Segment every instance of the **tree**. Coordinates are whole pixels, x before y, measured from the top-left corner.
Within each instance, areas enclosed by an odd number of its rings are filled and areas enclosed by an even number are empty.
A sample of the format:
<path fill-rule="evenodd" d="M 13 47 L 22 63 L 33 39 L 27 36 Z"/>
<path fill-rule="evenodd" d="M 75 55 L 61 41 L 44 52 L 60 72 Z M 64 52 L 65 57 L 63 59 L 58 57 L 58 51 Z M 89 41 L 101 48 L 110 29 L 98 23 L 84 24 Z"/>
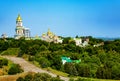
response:
<path fill-rule="evenodd" d="M 75 38 L 78 38 L 79 36 L 77 34 Z"/>
<path fill-rule="evenodd" d="M 76 64 L 76 68 L 78 72 L 78 75 L 84 77 L 89 77 L 90 75 L 90 67 L 88 65 L 82 64 Z"/>
<path fill-rule="evenodd" d="M 44 57 L 40 57 L 37 61 L 38 61 L 42 68 L 45 68 L 50 66 L 50 62 Z"/>
<path fill-rule="evenodd" d="M 103 67 L 99 67 L 96 72 L 96 76 L 97 78 L 101 78 L 105 79 L 104 73 L 105 71 Z"/>
<path fill-rule="evenodd" d="M 106 79 L 111 79 L 111 69 L 106 67 L 98 67 L 97 71 L 96 72 L 96 76 L 97 78 Z"/>
<path fill-rule="evenodd" d="M 61 69 L 62 63 L 60 55 L 55 55 L 52 60 L 53 62 L 52 66 L 55 66 L 56 69 L 59 70 Z"/>
<path fill-rule="evenodd" d="M 112 69 L 112 79 L 120 79 L 120 64 L 113 66 Z"/>
<path fill-rule="evenodd" d="M 72 63 L 65 63 L 64 68 L 65 72 L 70 74 L 71 75 L 77 76 L 78 74 L 78 73 L 74 64 Z"/>
<path fill-rule="evenodd" d="M 31 55 L 35 55 L 38 51 L 39 49 L 39 45 L 38 45 L 34 44 L 36 45 L 31 46 L 30 45 L 28 51 L 29 49 L 28 53 Z"/>
<path fill-rule="evenodd" d="M 63 44 L 68 44 L 71 39 L 71 37 L 67 37 L 63 39 Z"/>
<path fill-rule="evenodd" d="M 39 51 L 46 51 L 47 49 L 48 48 L 44 45 L 42 45 L 41 47 L 40 45 Z"/>

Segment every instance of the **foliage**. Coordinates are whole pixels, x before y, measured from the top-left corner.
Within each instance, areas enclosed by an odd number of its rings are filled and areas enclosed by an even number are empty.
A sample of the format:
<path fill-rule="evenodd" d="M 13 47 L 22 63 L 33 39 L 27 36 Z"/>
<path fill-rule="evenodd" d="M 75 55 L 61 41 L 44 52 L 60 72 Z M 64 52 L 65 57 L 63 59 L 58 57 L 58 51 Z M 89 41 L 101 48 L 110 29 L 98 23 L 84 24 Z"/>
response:
<path fill-rule="evenodd" d="M 19 65 L 17 64 L 13 64 L 8 71 L 8 74 L 12 75 L 15 74 L 23 72 L 23 71 Z"/>
<path fill-rule="evenodd" d="M 20 77 L 15 81 L 23 81 L 25 80 L 21 77 Z"/>
<path fill-rule="evenodd" d="M 18 40 L 12 39 L 7 39 L 7 41 L 0 39 L 0 52 L 1 54 L 5 54 L 21 56 L 25 54 L 27 54 L 29 58 L 28 57 L 29 61 L 37 61 L 41 67 L 45 68 L 48 67 L 68 73 L 73 76 L 90 77 L 98 78 L 113 79 L 120 79 L 119 77 L 120 75 L 120 69 L 119 71 L 120 65 L 120 41 L 119 39 L 112 41 L 103 41 L 102 39 L 92 38 L 94 37 L 88 36 L 87 37 L 88 39 L 89 37 L 89 46 L 83 47 L 76 46 L 75 43 L 71 37 L 64 37 L 63 39 L 63 43 L 61 44 L 58 43 L 58 44 L 51 42 L 51 43 L 40 40 L 24 40 L 24 38 Z M 61 59 L 62 56 L 70 57 L 71 59 L 76 60 L 81 59 L 81 63 L 77 64 L 73 63 L 67 63 L 63 65 Z M 92 46 L 98 44 L 99 44 L 102 42 L 105 44 L 97 47 Z M 81 37 L 75 36 L 78 38 L 80 38 L 85 39 L 86 37 Z"/>
<path fill-rule="evenodd" d="M 70 74 L 71 75 L 78 75 L 76 68 L 73 63 L 65 63 L 64 68 L 65 72 Z"/>
<path fill-rule="evenodd" d="M 35 73 L 34 75 L 30 74 L 27 74 L 24 78 L 20 77 L 17 77 L 19 78 L 15 81 L 64 81 L 62 80 L 58 77 L 52 77 L 48 74 L 44 73 Z"/>
<path fill-rule="evenodd" d="M 2 52 L 1 55 L 18 55 L 20 51 L 20 49 L 18 48 L 8 48 L 8 49 Z"/>
<path fill-rule="evenodd" d="M 44 68 L 51 66 L 50 65 L 50 63 L 45 57 L 41 57 L 38 59 L 37 60 L 43 69 Z"/>
<path fill-rule="evenodd" d="M 2 66 L 7 66 L 8 64 L 8 60 L 4 58 L 1 59 L 0 57 L 0 68 L 4 67 Z"/>
<path fill-rule="evenodd" d="M 32 74 L 27 74 L 24 78 L 25 80 L 23 81 L 31 81 L 33 76 Z"/>

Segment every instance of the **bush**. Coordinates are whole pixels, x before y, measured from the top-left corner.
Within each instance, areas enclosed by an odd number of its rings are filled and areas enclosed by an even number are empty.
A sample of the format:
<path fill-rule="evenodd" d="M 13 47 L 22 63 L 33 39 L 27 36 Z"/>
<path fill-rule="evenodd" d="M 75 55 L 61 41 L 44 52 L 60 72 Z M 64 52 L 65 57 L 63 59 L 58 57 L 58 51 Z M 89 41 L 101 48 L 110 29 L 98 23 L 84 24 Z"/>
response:
<path fill-rule="evenodd" d="M 27 74 L 24 79 L 26 79 L 23 81 L 31 81 L 33 77 L 31 74 Z"/>
<path fill-rule="evenodd" d="M 8 64 L 8 60 L 6 59 L 2 59 L 2 65 L 3 65 L 7 66 Z"/>
<path fill-rule="evenodd" d="M 17 64 L 13 64 L 8 71 L 8 74 L 12 74 L 11 75 L 23 72 L 23 71 L 19 65 Z"/>
<path fill-rule="evenodd" d="M 50 81 L 48 80 L 52 77 L 48 74 L 44 73 L 36 73 L 34 76 L 33 80 L 36 81 Z"/>
<path fill-rule="evenodd" d="M 8 64 L 8 60 L 3 58 L 4 59 L 0 59 L 0 68 L 2 68 L 2 66 L 7 66 Z"/>
<path fill-rule="evenodd" d="M 24 81 L 24 78 L 20 77 L 15 81 Z"/>
<path fill-rule="evenodd" d="M 31 75 L 33 74 L 27 74 L 24 78 L 20 77 L 15 81 L 64 81 L 62 80 L 58 77 L 51 77 L 49 74 L 45 73 L 34 73 L 36 74 Z"/>
<path fill-rule="evenodd" d="M 62 80 L 61 79 L 57 77 L 54 77 L 49 80 L 51 81 L 64 81 Z"/>
<path fill-rule="evenodd" d="M 30 61 L 34 61 L 35 57 L 34 59 L 34 56 L 29 56 L 28 59 Z"/>

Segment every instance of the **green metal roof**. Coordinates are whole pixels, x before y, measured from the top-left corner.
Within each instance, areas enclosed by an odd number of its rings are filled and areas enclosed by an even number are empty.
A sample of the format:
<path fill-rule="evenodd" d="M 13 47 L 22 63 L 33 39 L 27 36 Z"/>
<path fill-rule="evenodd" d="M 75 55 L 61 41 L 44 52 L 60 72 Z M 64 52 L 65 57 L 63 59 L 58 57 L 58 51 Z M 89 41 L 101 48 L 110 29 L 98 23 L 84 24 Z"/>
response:
<path fill-rule="evenodd" d="M 81 61 L 81 59 L 77 60 L 72 60 L 68 57 L 62 57 L 61 56 L 62 60 L 66 60 L 66 62 L 71 62 L 80 63 Z"/>
<path fill-rule="evenodd" d="M 62 60 L 66 60 L 66 62 L 72 62 L 72 60 L 70 58 L 66 57 L 62 57 Z"/>

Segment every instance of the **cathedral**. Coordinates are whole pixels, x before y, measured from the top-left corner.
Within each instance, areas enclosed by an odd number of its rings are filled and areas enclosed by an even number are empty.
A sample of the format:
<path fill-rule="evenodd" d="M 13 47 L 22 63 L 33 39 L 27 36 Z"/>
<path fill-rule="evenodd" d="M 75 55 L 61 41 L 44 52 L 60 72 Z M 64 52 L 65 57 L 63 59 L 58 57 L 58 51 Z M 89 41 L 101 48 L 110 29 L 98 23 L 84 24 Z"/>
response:
<path fill-rule="evenodd" d="M 52 32 L 51 33 L 50 29 L 48 29 L 47 33 L 43 33 L 41 37 L 41 41 L 42 40 L 49 42 L 60 43 L 62 43 L 63 39 L 60 39 L 62 38 L 56 35 Z"/>
<path fill-rule="evenodd" d="M 15 31 L 16 33 L 14 37 L 16 38 L 14 39 L 20 39 L 21 37 L 30 38 L 30 32 L 29 28 L 25 28 L 23 25 L 22 19 L 20 15 L 21 14 L 19 14 L 16 20 L 16 27 Z"/>

